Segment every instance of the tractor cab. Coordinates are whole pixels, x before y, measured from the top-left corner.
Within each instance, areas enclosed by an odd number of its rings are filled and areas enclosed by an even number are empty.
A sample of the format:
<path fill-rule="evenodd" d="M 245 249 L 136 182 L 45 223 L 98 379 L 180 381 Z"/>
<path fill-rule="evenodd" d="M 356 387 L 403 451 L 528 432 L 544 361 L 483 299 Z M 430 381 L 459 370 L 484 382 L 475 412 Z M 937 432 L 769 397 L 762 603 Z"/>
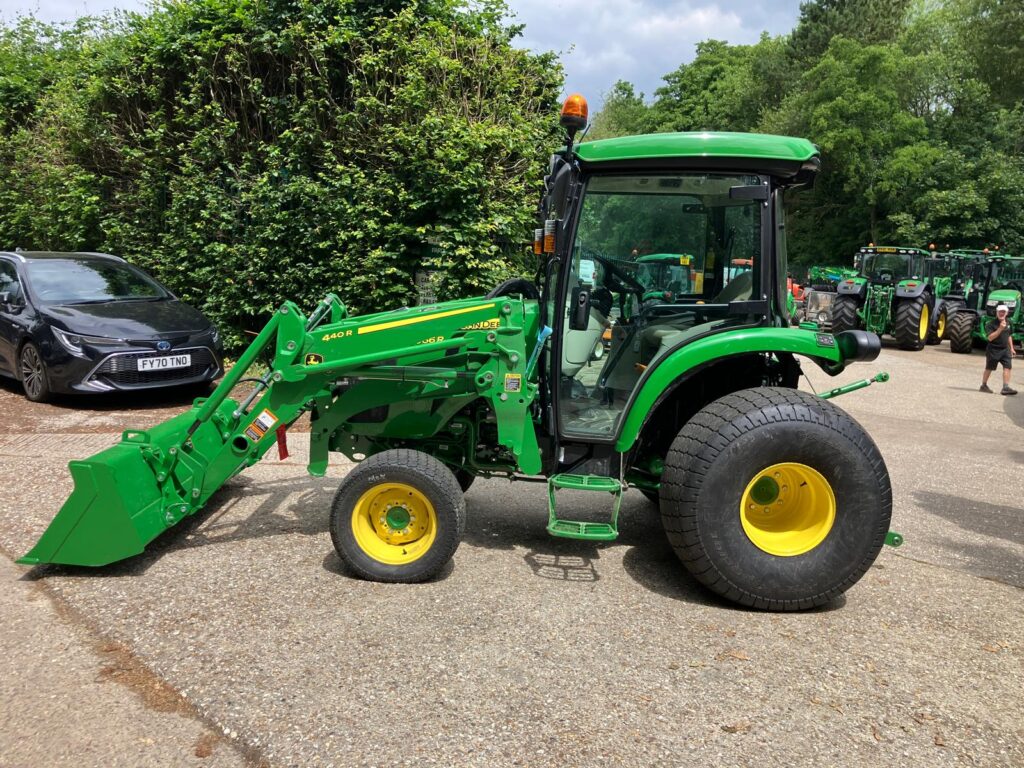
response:
<path fill-rule="evenodd" d="M 914 248 L 901 248 L 885 246 L 860 248 L 860 274 L 873 284 L 890 285 L 906 279 L 921 279 L 924 275 L 927 252 Z"/>

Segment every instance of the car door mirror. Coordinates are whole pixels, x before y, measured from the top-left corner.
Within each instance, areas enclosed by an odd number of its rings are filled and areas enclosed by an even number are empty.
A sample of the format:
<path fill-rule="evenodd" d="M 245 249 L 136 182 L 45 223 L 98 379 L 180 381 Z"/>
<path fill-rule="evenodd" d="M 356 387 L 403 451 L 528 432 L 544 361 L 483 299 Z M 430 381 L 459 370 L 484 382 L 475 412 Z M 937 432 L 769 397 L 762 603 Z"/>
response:
<path fill-rule="evenodd" d="M 569 321 L 569 328 L 572 330 L 585 330 L 589 327 L 590 311 L 590 292 L 582 286 L 577 286 L 572 289 L 570 314 Z"/>

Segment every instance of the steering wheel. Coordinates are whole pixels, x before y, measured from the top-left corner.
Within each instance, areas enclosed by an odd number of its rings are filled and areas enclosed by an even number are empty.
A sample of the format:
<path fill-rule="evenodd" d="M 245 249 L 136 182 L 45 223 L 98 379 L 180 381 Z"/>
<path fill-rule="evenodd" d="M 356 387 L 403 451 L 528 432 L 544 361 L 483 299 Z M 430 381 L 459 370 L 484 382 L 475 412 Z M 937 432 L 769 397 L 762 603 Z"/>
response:
<path fill-rule="evenodd" d="M 595 253 L 591 256 L 605 267 L 607 276 L 611 276 L 618 285 L 612 285 L 611 287 L 622 292 L 626 289 L 641 296 L 647 289 L 633 277 L 627 274 L 606 257 L 599 255 Z"/>

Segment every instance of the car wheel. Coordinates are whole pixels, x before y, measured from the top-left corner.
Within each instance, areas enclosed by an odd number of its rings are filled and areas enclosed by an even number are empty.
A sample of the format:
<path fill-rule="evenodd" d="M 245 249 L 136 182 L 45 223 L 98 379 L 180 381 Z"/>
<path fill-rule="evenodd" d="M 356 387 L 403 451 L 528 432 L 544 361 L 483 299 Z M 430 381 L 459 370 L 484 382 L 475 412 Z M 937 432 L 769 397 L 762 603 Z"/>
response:
<path fill-rule="evenodd" d="M 19 376 L 27 399 L 34 402 L 45 402 L 49 400 L 52 394 L 49 384 L 44 362 L 38 348 L 32 342 L 27 342 L 22 348 L 19 358 Z"/>

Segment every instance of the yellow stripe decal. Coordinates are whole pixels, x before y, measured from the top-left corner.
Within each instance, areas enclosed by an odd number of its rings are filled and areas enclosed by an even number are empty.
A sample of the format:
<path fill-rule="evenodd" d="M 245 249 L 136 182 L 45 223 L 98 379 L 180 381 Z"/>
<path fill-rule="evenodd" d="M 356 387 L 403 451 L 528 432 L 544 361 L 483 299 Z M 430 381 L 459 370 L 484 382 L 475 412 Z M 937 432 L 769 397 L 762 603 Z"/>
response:
<path fill-rule="evenodd" d="M 493 302 L 492 304 L 469 307 L 437 313 L 387 322 L 358 328 L 358 335 L 409 325 L 416 324 L 446 317 L 493 309 L 497 305 Z"/>

